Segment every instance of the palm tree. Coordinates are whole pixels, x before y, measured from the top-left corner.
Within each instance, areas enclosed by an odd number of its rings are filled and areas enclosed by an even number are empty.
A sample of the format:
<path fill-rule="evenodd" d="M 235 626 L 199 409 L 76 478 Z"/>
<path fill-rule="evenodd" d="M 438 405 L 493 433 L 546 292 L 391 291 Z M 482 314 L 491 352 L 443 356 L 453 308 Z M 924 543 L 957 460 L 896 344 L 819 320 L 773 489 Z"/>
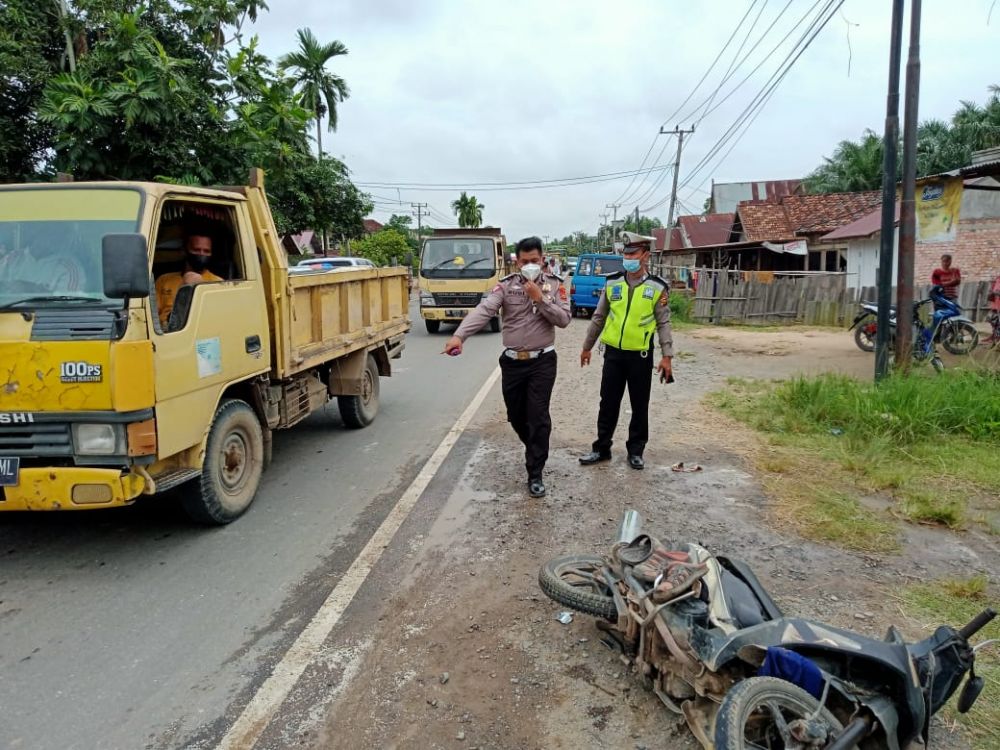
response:
<path fill-rule="evenodd" d="M 458 199 L 452 202 L 451 206 L 458 219 L 459 227 L 466 228 L 477 228 L 482 225 L 483 213 L 485 208 L 484 204 L 479 203 L 475 196 L 468 196 L 464 190 Z"/>
<path fill-rule="evenodd" d="M 877 189 L 881 186 L 882 176 L 882 139 L 870 130 L 866 130 L 859 142 L 845 140 L 838 144 L 831 157 L 824 157 L 824 163 L 805 179 L 809 192 L 820 193 L 863 191 Z"/>
<path fill-rule="evenodd" d="M 293 69 L 295 73 L 293 80 L 301 95 L 303 105 L 315 114 L 318 159 L 322 160 L 322 150 L 321 119 L 328 115 L 328 129 L 333 133 L 338 125 L 337 104 L 349 97 L 349 89 L 344 79 L 326 70 L 326 66 L 332 58 L 348 54 L 348 50 L 344 44 L 336 40 L 322 45 L 309 28 L 298 30 L 299 49 L 281 58 L 280 65 L 283 70 Z"/>

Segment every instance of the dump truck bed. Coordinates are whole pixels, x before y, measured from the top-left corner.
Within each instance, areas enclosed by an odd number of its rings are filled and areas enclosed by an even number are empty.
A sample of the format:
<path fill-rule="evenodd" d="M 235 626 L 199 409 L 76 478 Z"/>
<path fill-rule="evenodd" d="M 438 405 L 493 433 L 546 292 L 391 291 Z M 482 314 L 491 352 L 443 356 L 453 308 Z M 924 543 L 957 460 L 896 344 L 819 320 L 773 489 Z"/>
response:
<path fill-rule="evenodd" d="M 406 268 L 380 268 L 362 270 L 338 271 L 289 277 L 289 304 L 280 306 L 281 314 L 290 316 L 285 329 L 289 331 L 287 362 L 275 375 L 279 378 L 286 378 L 303 370 L 406 334 L 410 326 L 408 314 L 409 280 Z"/>

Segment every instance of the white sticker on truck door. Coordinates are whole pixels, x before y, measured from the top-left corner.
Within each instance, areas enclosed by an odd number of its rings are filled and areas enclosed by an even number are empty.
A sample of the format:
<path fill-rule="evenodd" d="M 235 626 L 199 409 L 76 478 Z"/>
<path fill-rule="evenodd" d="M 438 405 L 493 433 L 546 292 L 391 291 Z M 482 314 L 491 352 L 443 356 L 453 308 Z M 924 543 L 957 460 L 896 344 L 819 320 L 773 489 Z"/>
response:
<path fill-rule="evenodd" d="M 216 338 L 206 339 L 196 341 L 196 348 L 199 378 L 205 378 L 222 373 L 221 354 L 221 343 L 220 338 Z"/>

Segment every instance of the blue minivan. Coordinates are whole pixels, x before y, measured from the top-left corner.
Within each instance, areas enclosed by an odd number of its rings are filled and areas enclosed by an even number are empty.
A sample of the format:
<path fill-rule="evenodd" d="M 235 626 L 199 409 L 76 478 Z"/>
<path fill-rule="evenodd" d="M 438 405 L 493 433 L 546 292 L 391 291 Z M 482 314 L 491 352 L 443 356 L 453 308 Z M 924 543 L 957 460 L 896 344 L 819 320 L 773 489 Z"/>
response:
<path fill-rule="evenodd" d="M 582 254 L 578 259 L 572 279 L 570 297 L 571 314 L 575 316 L 581 311 L 586 311 L 588 315 L 595 309 L 606 282 L 607 274 L 623 271 L 622 255 L 613 254 Z"/>

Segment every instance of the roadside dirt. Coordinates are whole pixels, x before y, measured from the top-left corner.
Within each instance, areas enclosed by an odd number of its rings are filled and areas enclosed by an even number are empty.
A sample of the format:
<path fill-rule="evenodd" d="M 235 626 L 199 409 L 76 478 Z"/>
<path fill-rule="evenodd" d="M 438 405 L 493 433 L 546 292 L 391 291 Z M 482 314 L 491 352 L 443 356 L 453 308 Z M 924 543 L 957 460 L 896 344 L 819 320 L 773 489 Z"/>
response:
<path fill-rule="evenodd" d="M 675 385 L 655 385 L 651 406 L 654 427 L 644 472 L 631 471 L 625 463 L 622 444 L 629 411 L 625 402 L 614 461 L 592 468 L 579 467 L 576 459 L 594 439 L 601 361 L 581 370 L 577 352 L 587 323 L 577 319 L 559 338 L 560 369 L 552 405 L 554 429 L 545 500 L 530 500 L 524 488 L 521 446 L 505 421 L 500 397 L 487 402 L 471 428 L 480 445 L 406 569 L 370 639 L 375 644 L 351 684 L 344 686 L 319 737 L 309 739 L 314 747 L 465 748 L 626 748 L 698 748 L 690 734 L 599 640 L 592 619 L 577 613 L 569 626 L 554 619 L 561 608 L 544 596 L 535 582 L 539 565 L 548 558 L 574 552 L 602 552 L 612 543 L 622 510 L 630 506 L 642 514 L 645 529 L 666 539 L 691 540 L 747 559 L 784 610 L 879 636 L 902 615 L 888 592 L 907 581 L 1000 568 L 997 549 L 977 548 L 955 535 L 921 528 L 909 530 L 919 551 L 881 557 L 863 556 L 777 532 L 768 525 L 766 496 L 747 469 L 746 457 L 757 448 L 756 436 L 702 404 L 704 394 L 726 386 L 727 377 L 772 378 L 831 370 L 867 377 L 873 365 L 871 356 L 858 351 L 845 331 L 797 329 L 758 332 L 723 328 L 700 328 L 676 333 Z M 939 748 L 965 748 L 959 737 L 938 726 L 934 738 Z M 679 461 L 704 467 L 698 473 L 675 473 L 669 467 Z M 476 338 L 471 345 L 492 345 L 488 338 Z M 948 552 L 927 554 L 935 546 Z"/>

